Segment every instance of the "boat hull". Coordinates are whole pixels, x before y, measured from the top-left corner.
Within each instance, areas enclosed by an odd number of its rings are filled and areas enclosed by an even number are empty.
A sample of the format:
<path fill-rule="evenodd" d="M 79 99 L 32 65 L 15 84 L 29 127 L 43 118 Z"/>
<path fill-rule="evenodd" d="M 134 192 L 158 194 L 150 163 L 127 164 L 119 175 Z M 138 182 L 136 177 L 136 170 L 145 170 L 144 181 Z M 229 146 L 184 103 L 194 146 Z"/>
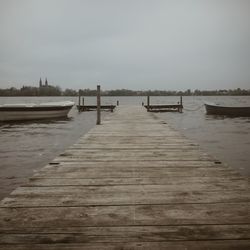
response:
<path fill-rule="evenodd" d="M 16 106 L 10 107 L 0 107 L 0 121 L 15 121 L 32 120 L 45 119 L 49 119 L 67 117 L 68 114 L 73 105 L 68 105 L 70 106 L 53 106 L 41 107 L 37 106 L 33 107 L 14 107 Z"/>
<path fill-rule="evenodd" d="M 235 116 L 241 116 L 250 117 L 250 107 L 230 107 L 220 106 L 208 104 L 205 103 L 206 113 L 209 115 L 218 115 Z"/>

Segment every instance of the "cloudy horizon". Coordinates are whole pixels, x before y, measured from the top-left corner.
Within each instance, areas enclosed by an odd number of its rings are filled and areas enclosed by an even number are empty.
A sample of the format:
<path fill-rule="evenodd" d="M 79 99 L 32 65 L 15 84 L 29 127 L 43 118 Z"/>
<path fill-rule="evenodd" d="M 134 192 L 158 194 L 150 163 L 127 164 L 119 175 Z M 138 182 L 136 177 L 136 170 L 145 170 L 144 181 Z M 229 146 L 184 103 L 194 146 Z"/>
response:
<path fill-rule="evenodd" d="M 210 89 L 230 89 L 241 88 L 250 89 L 250 1 L 244 0 L 117 0 L 0 0 L 0 88 L 15 87 L 20 87 L 24 85 L 38 86 L 40 77 L 45 81 L 46 76 L 50 84 L 59 86 L 63 89 L 95 88 L 98 83 L 104 89 L 129 89 L 136 90 L 159 89 L 163 90 Z"/>

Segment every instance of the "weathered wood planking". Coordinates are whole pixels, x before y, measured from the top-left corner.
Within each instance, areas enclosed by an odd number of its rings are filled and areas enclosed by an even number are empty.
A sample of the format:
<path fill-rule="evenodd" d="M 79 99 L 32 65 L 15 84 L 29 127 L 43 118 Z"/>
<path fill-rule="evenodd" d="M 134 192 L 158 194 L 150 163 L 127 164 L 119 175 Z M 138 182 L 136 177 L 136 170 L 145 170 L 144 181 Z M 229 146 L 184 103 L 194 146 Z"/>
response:
<path fill-rule="evenodd" d="M 155 250 L 153 249 L 162 250 L 212 250 L 233 250 L 237 249 L 242 250 L 249 250 L 250 240 L 232 240 L 228 241 L 222 240 L 212 240 L 208 241 L 204 240 L 200 241 L 176 241 L 172 242 L 170 241 L 148 242 L 143 242 L 140 240 L 137 242 L 124 242 L 108 243 L 102 242 L 100 243 L 96 242 L 95 244 L 91 243 L 75 243 L 71 244 L 67 243 L 52 243 L 49 239 L 43 244 L 7 244 L 9 245 L 4 244 L 2 245 L 4 250 L 59 250 L 100 250 L 98 249 L 107 250 Z M 65 238 L 64 242 L 69 242 L 73 237 Z"/>
<path fill-rule="evenodd" d="M 250 232 L 250 225 L 244 225 L 190 225 L 184 226 L 148 226 L 126 227 L 82 227 L 74 228 L 58 228 L 55 230 L 51 230 L 51 228 L 27 228 L 21 233 L 17 231 L 17 233 L 13 232 L 11 234 L 5 235 L 0 239 L 0 243 L 15 243 L 17 244 L 21 242 L 26 243 L 33 243 L 40 244 L 47 242 L 55 243 L 59 241 L 66 241 L 70 238 L 74 238 L 75 243 L 83 243 L 91 241 L 100 242 L 128 242 L 149 241 L 153 238 L 158 238 L 158 241 L 185 240 L 208 239 L 212 240 L 231 239 L 245 239 Z M 235 231 L 235 235 L 232 235 L 231 231 Z M 186 235 L 182 235 L 184 231 Z"/>
<path fill-rule="evenodd" d="M 212 187 L 222 188 L 226 189 L 230 186 L 231 189 L 244 189 L 248 187 L 248 183 L 240 177 L 217 177 L 213 176 L 209 177 L 189 177 L 166 177 L 153 177 L 143 178 L 139 177 L 125 178 L 64 178 L 50 177 L 44 176 L 46 177 L 34 177 L 30 178 L 30 181 L 22 185 L 23 186 L 45 187 L 62 186 L 97 186 L 130 185 L 167 185 L 171 188 L 184 188 L 189 190 L 190 186 L 200 185 L 199 190 L 203 187 L 209 189 Z"/>
<path fill-rule="evenodd" d="M 208 154 L 200 150 L 198 145 L 192 142 L 141 107 L 120 106 L 116 112 L 107 116 L 101 125 L 95 127 L 49 164 L 35 174 L 27 183 L 13 191 L 11 195 L 3 200 L 0 205 L 0 249 L 13 250 L 27 250 L 96 249 L 114 250 L 123 249 L 138 249 L 142 250 L 163 249 L 179 250 L 188 249 L 250 249 L 250 205 L 249 182 L 233 170 Z"/>
<path fill-rule="evenodd" d="M 18 208 L 4 207 L 0 208 L 1 215 L 3 219 L 0 222 L 0 228 L 5 229 L 9 233 L 13 230 L 20 230 L 21 233 L 23 227 L 36 228 L 48 227 L 54 229 L 61 227 L 103 226 L 145 226 L 192 225 L 200 225 L 204 224 L 215 225 L 233 225 L 249 224 L 250 216 L 250 209 L 249 202 L 238 202 L 236 203 L 186 204 L 133 205 L 109 206 L 88 206 L 70 207 L 66 206 L 44 207 L 22 207 Z M 55 199 L 52 196 L 51 200 Z"/>
<path fill-rule="evenodd" d="M 72 206 L 119 205 L 127 205 L 132 204 L 136 205 L 143 204 L 167 204 L 210 203 L 242 202 L 250 202 L 250 197 L 247 192 L 242 192 L 242 190 L 230 190 L 224 191 L 225 187 L 219 188 L 211 187 L 215 189 L 215 191 L 208 191 L 202 188 L 198 191 L 195 190 L 177 191 L 170 188 L 159 185 L 141 185 L 140 188 L 133 185 L 128 186 L 86 187 L 54 187 L 34 187 L 31 192 L 29 187 L 20 188 L 12 193 L 11 197 L 5 199 L 1 206 L 6 207 L 33 207 L 40 206 L 38 207 L 61 206 Z"/>
<path fill-rule="evenodd" d="M 108 167 L 101 167 L 97 168 L 93 167 L 80 167 L 80 169 L 76 168 L 62 168 L 57 171 L 42 171 L 34 175 L 36 177 L 45 177 L 49 175 L 50 177 L 71 178 L 128 178 L 143 177 L 147 178 L 154 177 L 185 177 L 189 176 L 190 177 L 199 176 L 203 177 L 210 176 L 225 177 L 229 175 L 236 177 L 240 175 L 233 171 L 225 169 L 206 168 L 188 167 L 190 168 L 178 167 L 173 167 L 169 168 L 163 167 L 156 167 L 152 163 L 152 169 L 149 167 L 136 167 L 138 168 L 129 167 L 125 168 L 116 166 Z"/>

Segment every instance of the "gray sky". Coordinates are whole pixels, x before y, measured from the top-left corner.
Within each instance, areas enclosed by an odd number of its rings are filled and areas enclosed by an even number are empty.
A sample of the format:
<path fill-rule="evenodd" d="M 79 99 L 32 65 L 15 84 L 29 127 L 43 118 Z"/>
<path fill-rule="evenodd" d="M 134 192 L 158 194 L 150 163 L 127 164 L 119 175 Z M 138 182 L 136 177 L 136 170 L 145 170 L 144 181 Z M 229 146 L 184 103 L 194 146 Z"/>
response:
<path fill-rule="evenodd" d="M 174 90 L 197 89 L 250 88 L 250 0 L 245 0 L 0 0 L 0 88 L 13 86 L 20 87 L 24 84 L 38 86 L 39 77 L 48 78 L 49 83 L 66 88 L 94 88 L 100 83 L 103 89 L 116 89 L 120 88 L 137 89 L 153 89 Z"/>

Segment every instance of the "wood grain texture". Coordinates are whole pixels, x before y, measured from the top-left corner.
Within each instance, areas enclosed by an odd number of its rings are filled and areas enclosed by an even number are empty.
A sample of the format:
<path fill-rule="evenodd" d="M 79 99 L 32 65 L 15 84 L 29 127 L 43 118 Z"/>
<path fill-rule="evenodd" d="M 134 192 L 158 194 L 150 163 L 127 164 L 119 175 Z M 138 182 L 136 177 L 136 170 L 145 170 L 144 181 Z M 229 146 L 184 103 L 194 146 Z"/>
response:
<path fill-rule="evenodd" d="M 101 125 L 94 128 L 42 169 L 36 172 L 30 180 L 14 191 L 0 203 L 0 249 L 13 250 L 49 250 L 84 249 L 97 250 L 138 249 L 142 250 L 163 249 L 179 250 L 190 249 L 250 249 L 250 208 L 249 181 L 232 169 L 200 149 L 199 145 L 191 141 L 169 126 L 165 121 L 161 121 L 141 107 L 129 106 L 119 106 L 114 113 L 109 114 Z"/>

